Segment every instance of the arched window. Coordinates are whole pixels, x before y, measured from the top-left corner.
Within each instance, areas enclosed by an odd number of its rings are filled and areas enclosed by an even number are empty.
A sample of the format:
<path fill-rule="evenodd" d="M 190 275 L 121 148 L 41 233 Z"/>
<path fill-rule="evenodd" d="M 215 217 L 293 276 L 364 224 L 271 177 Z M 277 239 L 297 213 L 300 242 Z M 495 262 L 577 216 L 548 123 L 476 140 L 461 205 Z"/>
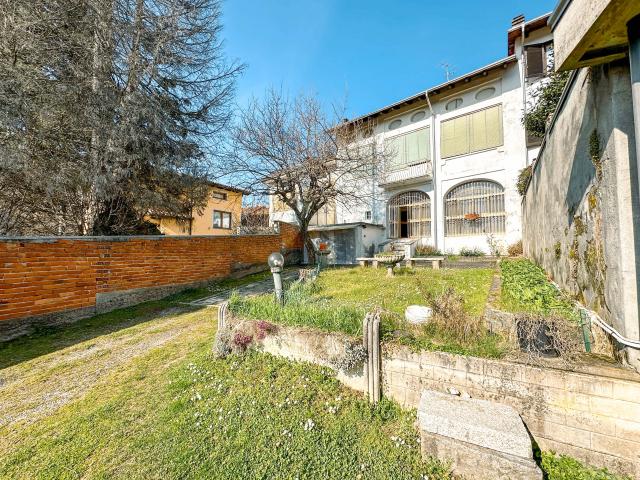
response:
<path fill-rule="evenodd" d="M 411 122 L 417 122 L 423 120 L 426 116 L 426 112 L 424 111 L 418 111 L 411 116 Z"/>
<path fill-rule="evenodd" d="M 451 236 L 482 235 L 492 233 L 504 233 L 505 227 L 504 190 L 502 186 L 495 182 L 484 180 L 480 181 L 473 181 L 461 184 L 453 188 L 445 197 L 445 235 Z"/>
<path fill-rule="evenodd" d="M 451 111 L 455 110 L 460 107 L 463 103 L 463 99 L 461 98 L 455 98 L 447 103 L 445 106 L 445 110 L 447 111 Z"/>
<path fill-rule="evenodd" d="M 388 203 L 388 211 L 389 233 L 389 238 L 410 238 L 431 237 L 431 204 L 429 196 L 425 193 L 420 191 L 408 191 L 400 194 L 392 198 Z"/>
<path fill-rule="evenodd" d="M 402 125 L 402 120 L 400 119 L 395 119 L 397 120 L 393 120 L 389 125 L 388 129 L 390 130 L 394 130 L 401 127 Z"/>
<path fill-rule="evenodd" d="M 488 99 L 494 96 L 496 92 L 496 91 L 495 87 L 487 87 L 477 92 L 475 96 L 476 100 L 480 101 Z"/>

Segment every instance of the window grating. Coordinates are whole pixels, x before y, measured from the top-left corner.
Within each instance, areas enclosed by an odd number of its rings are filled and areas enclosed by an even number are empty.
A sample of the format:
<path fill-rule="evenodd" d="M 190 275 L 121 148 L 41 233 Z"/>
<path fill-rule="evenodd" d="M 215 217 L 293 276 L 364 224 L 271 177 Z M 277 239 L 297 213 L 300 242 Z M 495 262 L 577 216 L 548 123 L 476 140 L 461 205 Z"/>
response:
<path fill-rule="evenodd" d="M 492 233 L 505 233 L 504 190 L 502 186 L 492 181 L 472 181 L 454 187 L 445 197 L 445 235 L 452 236 L 482 235 Z"/>
<path fill-rule="evenodd" d="M 388 203 L 388 211 L 389 233 L 389 238 L 410 238 L 431 237 L 431 204 L 429 196 L 426 193 L 418 191 L 409 191 L 398 195 L 392 198 Z"/>

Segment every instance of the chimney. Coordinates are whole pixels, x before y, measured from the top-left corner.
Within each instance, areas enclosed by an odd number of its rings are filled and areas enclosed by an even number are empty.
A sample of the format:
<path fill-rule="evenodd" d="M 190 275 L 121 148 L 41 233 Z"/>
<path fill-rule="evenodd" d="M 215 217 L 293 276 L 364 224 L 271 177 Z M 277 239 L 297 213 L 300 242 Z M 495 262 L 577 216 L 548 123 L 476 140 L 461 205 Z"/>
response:
<path fill-rule="evenodd" d="M 525 22 L 525 16 L 522 14 L 515 16 L 512 20 L 512 27 L 518 26 L 519 25 Z"/>

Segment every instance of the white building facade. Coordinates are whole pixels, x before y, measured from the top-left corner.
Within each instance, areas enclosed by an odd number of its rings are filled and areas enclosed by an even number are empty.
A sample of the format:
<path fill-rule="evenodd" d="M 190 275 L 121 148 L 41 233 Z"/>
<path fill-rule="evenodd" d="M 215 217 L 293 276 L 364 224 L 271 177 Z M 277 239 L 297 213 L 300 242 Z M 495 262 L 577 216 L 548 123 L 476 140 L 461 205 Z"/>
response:
<path fill-rule="evenodd" d="M 463 248 L 475 248 L 491 254 L 490 242 L 505 247 L 521 239 L 521 199 L 516 187 L 518 174 L 536 157 L 540 142 L 527 137 L 522 121 L 526 105 L 532 101 L 532 93 L 544 81 L 550 57 L 552 36 L 545 16 L 526 22 L 523 17 L 516 17 L 508 33 L 508 56 L 492 64 L 353 120 L 375 125 L 369 140 L 385 153 L 384 173 L 372 184 L 362 186 L 373 193 L 371 201 L 350 207 L 338 203 L 325 209 L 319 216 L 317 223 L 328 236 L 332 225 L 363 225 L 376 225 L 384 231 L 376 238 L 375 252 L 391 242 L 406 244 L 405 249 L 411 252 L 419 245 L 430 244 L 445 253 L 457 253 Z M 292 221 L 291 213 L 277 209 L 272 201 L 271 220 Z M 356 251 L 371 251 L 370 245 Z"/>

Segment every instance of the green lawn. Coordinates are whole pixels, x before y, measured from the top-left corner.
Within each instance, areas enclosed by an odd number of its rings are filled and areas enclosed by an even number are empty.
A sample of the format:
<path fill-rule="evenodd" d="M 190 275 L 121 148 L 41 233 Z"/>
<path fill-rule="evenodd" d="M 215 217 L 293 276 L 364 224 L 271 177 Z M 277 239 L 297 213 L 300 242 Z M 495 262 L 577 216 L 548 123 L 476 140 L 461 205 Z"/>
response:
<path fill-rule="evenodd" d="M 404 320 L 404 312 L 407 306 L 413 304 L 426 305 L 428 294 L 440 295 L 447 287 L 452 287 L 464 296 L 464 309 L 471 315 L 480 317 L 485 307 L 494 271 L 490 269 L 398 269 L 394 278 L 387 278 L 385 269 L 361 268 L 335 268 L 322 271 L 317 282 L 305 285 L 294 285 L 286 294 L 286 306 L 282 308 L 275 304 L 270 294 L 251 298 L 232 297 L 230 305 L 232 313 L 249 319 L 262 319 L 293 326 L 308 326 L 329 331 L 337 331 L 360 336 L 364 314 L 380 307 L 383 311 L 382 334 L 385 341 L 394 341 L 411 346 L 416 349 L 437 350 L 470 355 L 495 358 L 503 356 L 508 347 L 500 336 L 483 334 L 470 341 L 461 342 L 453 336 L 431 325 L 416 327 L 408 325 Z"/>
<path fill-rule="evenodd" d="M 415 479 L 427 474 L 434 479 L 449 478 L 441 463 L 421 461 L 417 432 L 413 425 L 416 413 L 401 410 L 395 403 L 384 401 L 374 409 L 360 395 L 342 387 L 329 370 L 260 354 L 214 361 L 210 353 L 214 329 L 211 315 L 195 312 L 176 317 L 175 322 L 194 325 L 186 336 L 120 366 L 82 397 L 32 424 L 19 423 L 0 429 L 0 478 L 49 479 L 94 478 L 161 479 L 184 478 L 245 479 L 271 478 L 298 479 L 388 478 Z"/>
<path fill-rule="evenodd" d="M 175 298 L 153 302 L 95 317 L 61 329 L 43 331 L 1 346 L 0 387 L 0 478 L 15 479 L 181 479 L 200 478 L 223 479 L 444 479 L 449 477 L 442 463 L 421 460 L 414 411 L 405 411 L 387 399 L 374 408 L 358 394 L 339 384 L 330 370 L 257 353 L 215 361 L 210 354 L 215 328 L 216 309 L 192 309 L 176 303 Z M 611 480 L 617 478 L 595 470 L 586 469 L 572 460 L 543 453 L 543 462 L 551 480 Z"/>

